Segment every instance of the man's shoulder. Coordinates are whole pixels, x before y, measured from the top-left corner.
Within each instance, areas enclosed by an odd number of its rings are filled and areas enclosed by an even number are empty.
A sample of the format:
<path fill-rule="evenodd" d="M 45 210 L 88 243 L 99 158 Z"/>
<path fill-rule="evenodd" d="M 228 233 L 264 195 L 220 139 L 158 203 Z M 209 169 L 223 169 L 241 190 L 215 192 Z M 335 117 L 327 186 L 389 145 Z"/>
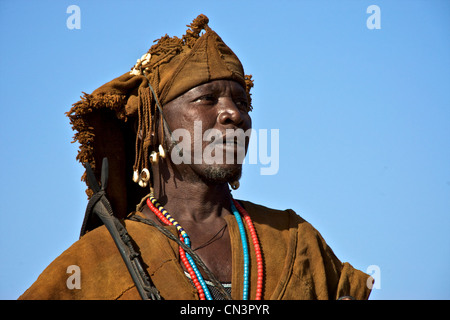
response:
<path fill-rule="evenodd" d="M 120 276 L 128 273 L 125 265 L 109 232 L 105 226 L 100 226 L 85 234 L 64 251 L 47 266 L 32 285 L 19 299 L 38 299 L 42 300 L 55 299 L 116 299 L 124 295 L 125 291 L 131 290 L 134 286 L 131 277 L 127 276 Z M 77 276 L 81 279 L 80 288 L 72 288 L 68 281 Z M 133 221 L 131 229 L 135 229 L 140 227 Z"/>
<path fill-rule="evenodd" d="M 239 200 L 248 212 L 258 229 L 258 226 L 264 232 L 271 230 L 271 235 L 275 236 L 281 232 L 290 230 L 293 236 L 298 237 L 298 241 L 305 243 L 310 243 L 318 244 L 322 247 L 328 247 L 320 232 L 310 223 L 292 209 L 275 209 L 248 201 L 243 201 Z"/>
<path fill-rule="evenodd" d="M 247 211 L 251 217 L 256 223 L 272 225 L 274 227 L 278 229 L 287 229 L 294 228 L 298 229 L 300 228 L 312 232 L 317 232 L 317 230 L 307 221 L 292 209 L 279 209 L 271 208 L 267 206 L 248 201 L 238 200 Z"/>

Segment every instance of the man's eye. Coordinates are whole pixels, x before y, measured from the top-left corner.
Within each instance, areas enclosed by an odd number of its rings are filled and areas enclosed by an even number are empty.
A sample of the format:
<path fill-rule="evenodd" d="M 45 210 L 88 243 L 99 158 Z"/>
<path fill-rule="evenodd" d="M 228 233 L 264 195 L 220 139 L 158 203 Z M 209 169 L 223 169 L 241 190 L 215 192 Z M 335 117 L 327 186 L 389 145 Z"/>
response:
<path fill-rule="evenodd" d="M 247 110 L 248 108 L 248 102 L 243 100 L 235 102 L 236 106 L 241 109 Z"/>
<path fill-rule="evenodd" d="M 214 103 L 218 100 L 217 99 L 215 96 L 211 95 L 206 95 L 202 96 L 196 99 L 195 102 L 199 102 Z"/>

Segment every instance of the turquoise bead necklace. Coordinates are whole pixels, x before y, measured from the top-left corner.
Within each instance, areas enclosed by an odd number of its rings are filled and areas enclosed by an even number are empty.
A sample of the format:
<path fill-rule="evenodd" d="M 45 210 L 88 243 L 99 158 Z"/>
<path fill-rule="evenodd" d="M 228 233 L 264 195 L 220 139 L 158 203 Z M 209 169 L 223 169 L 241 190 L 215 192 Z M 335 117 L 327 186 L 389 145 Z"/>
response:
<path fill-rule="evenodd" d="M 258 275 L 256 300 L 260 300 L 262 295 L 263 270 L 262 257 L 259 244 L 253 224 L 248 214 L 239 204 L 236 200 L 232 199 L 231 204 L 231 210 L 236 220 L 238 225 L 243 252 L 244 265 L 243 266 L 243 287 L 242 300 L 249 300 L 250 270 L 250 259 L 248 243 L 243 221 L 241 215 L 243 215 L 250 230 L 257 259 Z M 203 277 L 191 256 L 179 246 L 180 256 L 193 281 L 195 286 L 199 292 L 199 296 L 201 300 L 212 300 L 212 296 Z M 180 239 L 189 247 L 191 247 L 190 239 L 187 233 L 182 227 L 157 200 L 152 193 L 147 200 L 147 204 L 150 209 L 161 221 L 167 225 L 174 225 L 180 235 Z"/>

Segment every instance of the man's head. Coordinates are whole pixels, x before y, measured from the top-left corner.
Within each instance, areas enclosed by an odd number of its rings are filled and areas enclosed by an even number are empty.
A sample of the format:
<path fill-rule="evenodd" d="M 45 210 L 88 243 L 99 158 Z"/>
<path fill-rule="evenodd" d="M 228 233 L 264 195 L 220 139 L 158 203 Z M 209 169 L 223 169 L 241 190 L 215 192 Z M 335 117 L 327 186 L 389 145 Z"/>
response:
<path fill-rule="evenodd" d="M 228 130 L 240 129 L 244 133 L 252 126 L 248 113 L 251 109 L 250 89 L 254 85 L 250 76 L 246 76 L 241 63 L 234 53 L 208 25 L 209 19 L 200 14 L 181 38 L 165 36 L 159 39 L 135 65 L 132 70 L 100 87 L 91 94 L 85 94 L 68 113 L 75 135 L 74 140 L 80 142 L 80 150 L 77 159 L 83 163 L 89 162 L 94 169 L 95 175 L 100 176 L 100 168 L 95 165 L 101 163 L 103 157 L 108 157 L 111 171 L 108 195 L 119 216 L 124 216 L 149 190 L 138 187 L 132 180 L 133 176 L 151 168 L 150 154 L 158 151 L 161 144 L 168 155 L 181 147 L 180 141 L 174 141 L 170 133 L 176 133 L 178 129 L 186 129 L 192 136 L 191 145 L 181 152 L 185 155 L 188 149 L 194 149 L 201 142 L 201 161 L 192 153 L 191 164 L 174 162 L 177 170 L 188 178 L 199 177 L 208 182 L 220 181 L 227 182 L 238 179 L 241 173 L 241 165 L 248 140 L 236 139 L 242 144 L 218 144 L 219 139 L 229 135 Z M 200 123 L 201 141 L 194 137 Z"/>
<path fill-rule="evenodd" d="M 201 179 L 208 183 L 234 182 L 240 179 L 242 167 L 242 162 L 247 149 L 249 137 L 245 135 L 251 128 L 251 118 L 249 114 L 250 110 L 246 91 L 239 82 L 231 80 L 215 80 L 194 87 L 165 105 L 163 111 L 166 125 L 170 128 L 170 135 L 166 135 L 164 146 L 169 155 L 167 164 L 172 166 L 183 179 Z"/>

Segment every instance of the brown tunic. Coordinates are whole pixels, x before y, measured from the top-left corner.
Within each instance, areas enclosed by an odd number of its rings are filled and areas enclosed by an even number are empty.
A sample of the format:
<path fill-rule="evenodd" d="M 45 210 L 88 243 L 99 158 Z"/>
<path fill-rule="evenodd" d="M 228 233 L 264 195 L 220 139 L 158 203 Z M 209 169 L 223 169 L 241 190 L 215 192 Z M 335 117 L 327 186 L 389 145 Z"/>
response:
<path fill-rule="evenodd" d="M 253 222 L 259 238 L 264 260 L 265 278 L 263 292 L 263 299 L 286 300 L 309 299 L 334 299 L 349 295 L 359 299 L 367 299 L 370 293 L 367 283 L 369 276 L 346 263 L 341 263 L 328 246 L 317 230 L 291 210 L 281 211 L 242 201 Z M 35 282 L 19 299 L 140 299 L 138 292 L 112 239 L 105 227 L 99 227 L 85 235 L 53 261 L 42 273 Z M 127 230 L 139 248 L 143 260 L 151 279 L 163 298 L 167 300 L 181 300 L 198 299 L 197 292 L 184 273 L 179 261 L 178 246 L 174 241 L 170 240 L 153 227 L 142 223 L 126 220 Z M 226 217 L 232 245 L 232 299 L 241 299 L 243 276 L 242 272 L 243 260 L 242 247 L 237 222 L 232 214 Z M 73 264 L 80 267 L 81 289 L 69 289 L 66 282 L 71 275 L 66 269 Z M 255 297 L 257 276 L 255 255 L 250 242 L 249 246 L 251 265 L 250 298 Z M 175 233 L 175 227 L 167 227 Z"/>

